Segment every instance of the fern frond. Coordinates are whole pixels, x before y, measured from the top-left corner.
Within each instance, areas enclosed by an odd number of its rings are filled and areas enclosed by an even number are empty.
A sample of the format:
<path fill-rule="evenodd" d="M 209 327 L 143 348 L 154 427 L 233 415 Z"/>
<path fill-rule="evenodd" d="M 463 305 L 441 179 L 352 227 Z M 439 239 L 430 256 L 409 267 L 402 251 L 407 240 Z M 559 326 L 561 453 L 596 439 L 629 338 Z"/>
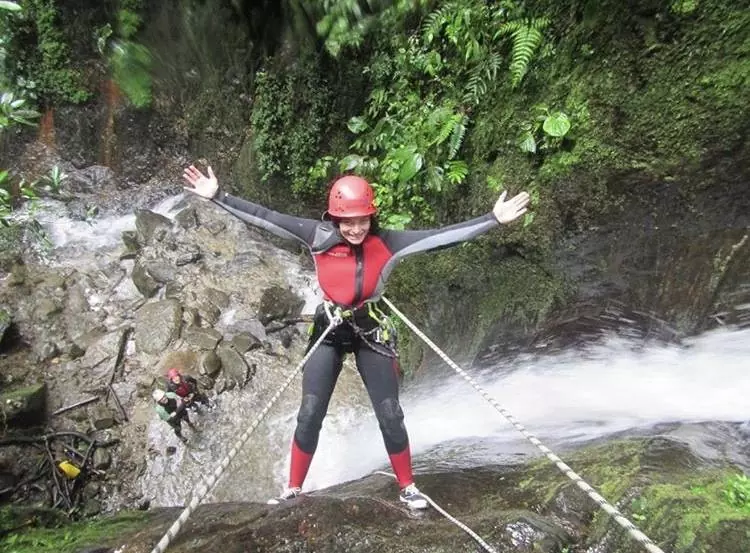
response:
<path fill-rule="evenodd" d="M 447 13 L 450 5 L 446 5 L 428 14 L 422 26 L 422 34 L 425 41 L 429 44 L 433 41 L 434 38 L 440 35 L 442 28 L 447 21 Z"/>
<path fill-rule="evenodd" d="M 463 142 L 467 128 L 468 121 L 468 117 L 459 115 L 457 120 L 454 125 L 451 134 L 449 144 L 449 159 L 455 158 Z"/>
<path fill-rule="evenodd" d="M 525 22 L 515 21 L 508 22 L 501 26 L 495 36 L 504 35 L 510 35 L 512 40 L 512 46 L 510 70 L 511 74 L 512 86 L 517 86 L 523 78 L 528 70 L 528 66 L 534 53 L 541 43 L 543 38 L 542 31 L 549 23 L 549 18 L 539 18 Z"/>

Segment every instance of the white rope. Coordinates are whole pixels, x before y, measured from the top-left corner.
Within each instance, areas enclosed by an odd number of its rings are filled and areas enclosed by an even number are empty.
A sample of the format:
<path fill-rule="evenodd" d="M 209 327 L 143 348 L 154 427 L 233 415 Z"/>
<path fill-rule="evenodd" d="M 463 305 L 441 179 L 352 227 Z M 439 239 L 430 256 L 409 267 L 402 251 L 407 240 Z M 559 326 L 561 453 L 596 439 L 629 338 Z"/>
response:
<path fill-rule="evenodd" d="M 432 507 L 447 519 L 468 534 L 483 548 L 489 553 L 497 553 L 497 551 L 488 544 L 477 534 L 465 524 L 450 514 L 442 508 L 431 498 L 420 490 L 420 495 L 425 498 Z M 395 478 L 395 475 L 384 471 L 375 471 L 375 474 L 379 474 Z"/>
<path fill-rule="evenodd" d="M 173 539 L 174 539 L 190 516 L 213 487 L 234 458 L 275 403 L 292 382 L 303 366 L 316 350 L 331 330 L 341 322 L 340 316 L 337 312 L 334 316 L 329 315 L 330 323 L 317 341 L 267 404 L 247 430 L 243 433 L 226 456 L 221 461 L 212 474 L 197 484 L 193 491 L 192 499 L 150 553 L 164 553 Z"/>
<path fill-rule="evenodd" d="M 541 451 L 569 478 L 606 512 L 650 553 L 665 553 L 652 540 L 641 531 L 592 487 L 587 483 L 565 463 L 536 437 L 525 429 L 520 423 L 482 388 L 477 384 L 475 380 L 464 371 L 439 348 L 417 327 L 385 297 L 381 298 L 396 315 L 439 356 L 465 380 L 474 388 L 517 430 Z"/>

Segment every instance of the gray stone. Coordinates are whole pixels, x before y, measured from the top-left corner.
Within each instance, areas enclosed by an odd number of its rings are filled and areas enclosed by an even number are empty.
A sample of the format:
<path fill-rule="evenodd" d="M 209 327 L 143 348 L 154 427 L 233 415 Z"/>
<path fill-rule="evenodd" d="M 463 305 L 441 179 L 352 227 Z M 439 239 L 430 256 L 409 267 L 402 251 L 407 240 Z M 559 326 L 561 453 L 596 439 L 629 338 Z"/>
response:
<path fill-rule="evenodd" d="M 145 267 L 146 271 L 156 282 L 165 283 L 175 280 L 176 274 L 175 268 L 169 263 L 162 261 L 144 261 L 143 264 Z"/>
<path fill-rule="evenodd" d="M 198 310 L 195 308 L 185 308 L 183 312 L 183 321 L 187 327 L 193 326 L 200 327 L 200 316 Z"/>
<path fill-rule="evenodd" d="M 239 353 L 243 354 L 254 349 L 262 347 L 262 342 L 255 336 L 249 333 L 240 333 L 233 337 L 229 344 Z"/>
<path fill-rule="evenodd" d="M 166 233 L 164 231 L 170 230 L 172 226 L 172 222 L 169 218 L 151 211 L 143 209 L 135 209 L 136 219 L 136 225 L 137 239 L 140 244 L 145 245 L 151 244 L 159 230 L 159 234 L 162 239 Z"/>
<path fill-rule="evenodd" d="M 222 334 L 218 331 L 212 328 L 190 327 L 183 332 L 182 338 L 189 344 L 200 349 L 213 350 L 222 339 Z"/>
<path fill-rule="evenodd" d="M 0 417 L 8 427 L 28 427 L 43 424 L 46 419 L 47 397 L 47 391 L 46 382 L 13 390 L 0 394 Z"/>
<path fill-rule="evenodd" d="M 74 337 L 72 341 L 73 343 L 71 350 L 72 352 L 75 347 L 75 351 L 78 351 L 83 352 L 73 357 L 79 357 L 88 350 L 88 348 L 101 339 L 106 333 L 106 329 L 103 327 L 99 327 Z"/>
<path fill-rule="evenodd" d="M 142 295 L 147 298 L 154 296 L 161 286 L 159 282 L 151 276 L 140 258 L 136 258 L 131 275 L 132 280 L 135 286 Z"/>
<path fill-rule="evenodd" d="M 208 351 L 203 353 L 200 359 L 199 364 L 200 373 L 213 378 L 221 371 L 221 358 L 213 351 Z"/>
<path fill-rule="evenodd" d="M 91 413 L 92 425 L 97 430 L 105 430 L 113 427 L 116 423 L 113 410 L 108 406 L 100 403 L 92 408 Z"/>
<path fill-rule="evenodd" d="M 59 302 L 49 297 L 42 297 L 35 302 L 34 313 L 35 318 L 40 319 L 46 319 L 61 312 L 62 308 Z"/>
<path fill-rule="evenodd" d="M 266 325 L 272 321 L 298 317 L 305 301 L 289 289 L 278 286 L 272 286 L 263 291 L 258 312 L 258 318 L 262 324 Z"/>
<path fill-rule="evenodd" d="M 180 254 L 177 258 L 175 262 L 176 266 L 182 266 L 199 261 L 202 257 L 202 253 L 196 251 Z"/>
<path fill-rule="evenodd" d="M 250 378 L 250 370 L 243 356 L 230 347 L 221 345 L 217 348 L 216 352 L 220 359 L 223 371 L 222 376 L 227 380 L 227 389 L 231 389 L 236 385 L 240 387 L 244 386 Z"/>
<path fill-rule="evenodd" d="M 130 252 L 137 252 L 141 249 L 141 245 L 139 244 L 137 235 L 136 231 L 132 231 L 128 230 L 121 233 L 121 237 L 127 251 Z"/>
<path fill-rule="evenodd" d="M 60 352 L 60 350 L 57 345 L 53 342 L 45 342 L 42 346 L 39 352 L 39 357 L 41 361 L 48 361 L 58 356 Z"/>
<path fill-rule="evenodd" d="M 194 207 L 189 207 L 182 210 L 175 216 L 175 220 L 180 227 L 184 229 L 189 229 L 198 226 L 198 220 L 196 210 Z"/>
<path fill-rule="evenodd" d="M 207 223 L 205 226 L 213 236 L 217 235 L 222 232 L 226 229 L 226 225 L 224 222 L 215 220 Z"/>
<path fill-rule="evenodd" d="M 110 453 L 106 450 L 102 448 L 97 448 L 94 452 L 93 459 L 93 463 L 94 469 L 99 470 L 107 470 L 111 466 L 112 462 L 112 458 Z"/>
<path fill-rule="evenodd" d="M 182 318 L 182 307 L 176 300 L 163 300 L 144 305 L 136 312 L 135 321 L 135 341 L 137 350 L 152 354 L 161 353 L 178 337 Z"/>
<path fill-rule="evenodd" d="M 92 369 L 93 375 L 101 378 L 109 376 L 114 368 L 117 356 L 123 347 L 129 329 L 125 327 L 104 335 L 92 342 L 90 346 L 86 348 L 86 352 L 81 361 L 81 365 L 85 368 Z"/>
<path fill-rule="evenodd" d="M 213 326 L 217 323 L 221 315 L 221 310 L 216 306 L 210 302 L 206 300 L 198 303 L 197 309 L 200 319 L 204 321 L 208 324 Z"/>
<path fill-rule="evenodd" d="M 221 290 L 214 288 L 207 287 L 203 290 L 203 294 L 206 299 L 214 305 L 220 309 L 224 309 L 228 307 L 230 303 L 229 295 Z"/>
<path fill-rule="evenodd" d="M 165 287 L 164 296 L 166 299 L 170 299 L 181 300 L 182 298 L 183 285 L 175 281 L 170 281 L 172 282 L 167 282 Z"/>

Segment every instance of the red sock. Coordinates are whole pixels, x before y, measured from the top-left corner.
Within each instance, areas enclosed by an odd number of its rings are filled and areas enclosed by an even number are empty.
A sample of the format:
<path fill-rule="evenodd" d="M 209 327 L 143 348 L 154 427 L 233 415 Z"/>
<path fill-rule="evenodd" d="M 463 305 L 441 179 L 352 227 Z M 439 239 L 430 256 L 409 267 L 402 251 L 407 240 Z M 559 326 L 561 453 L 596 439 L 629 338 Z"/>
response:
<path fill-rule="evenodd" d="M 402 452 L 394 454 L 389 454 L 390 461 L 398 482 L 400 488 L 402 489 L 413 483 L 413 479 L 410 449 L 408 445 Z"/>
<path fill-rule="evenodd" d="M 291 451 L 291 462 L 289 482 L 289 488 L 301 488 L 309 469 L 313 457 L 313 453 L 306 453 L 300 449 L 295 440 L 293 439 Z"/>

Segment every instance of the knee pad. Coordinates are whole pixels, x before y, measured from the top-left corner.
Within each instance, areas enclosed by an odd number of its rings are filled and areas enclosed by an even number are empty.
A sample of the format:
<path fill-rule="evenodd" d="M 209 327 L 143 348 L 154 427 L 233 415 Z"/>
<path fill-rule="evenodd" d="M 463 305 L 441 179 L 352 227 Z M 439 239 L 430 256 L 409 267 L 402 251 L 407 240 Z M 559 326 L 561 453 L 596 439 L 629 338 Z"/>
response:
<path fill-rule="evenodd" d="M 381 402 L 378 407 L 376 413 L 385 439 L 395 445 L 407 444 L 407 435 L 403 421 L 404 417 L 403 412 L 398 401 L 392 397 Z"/>

